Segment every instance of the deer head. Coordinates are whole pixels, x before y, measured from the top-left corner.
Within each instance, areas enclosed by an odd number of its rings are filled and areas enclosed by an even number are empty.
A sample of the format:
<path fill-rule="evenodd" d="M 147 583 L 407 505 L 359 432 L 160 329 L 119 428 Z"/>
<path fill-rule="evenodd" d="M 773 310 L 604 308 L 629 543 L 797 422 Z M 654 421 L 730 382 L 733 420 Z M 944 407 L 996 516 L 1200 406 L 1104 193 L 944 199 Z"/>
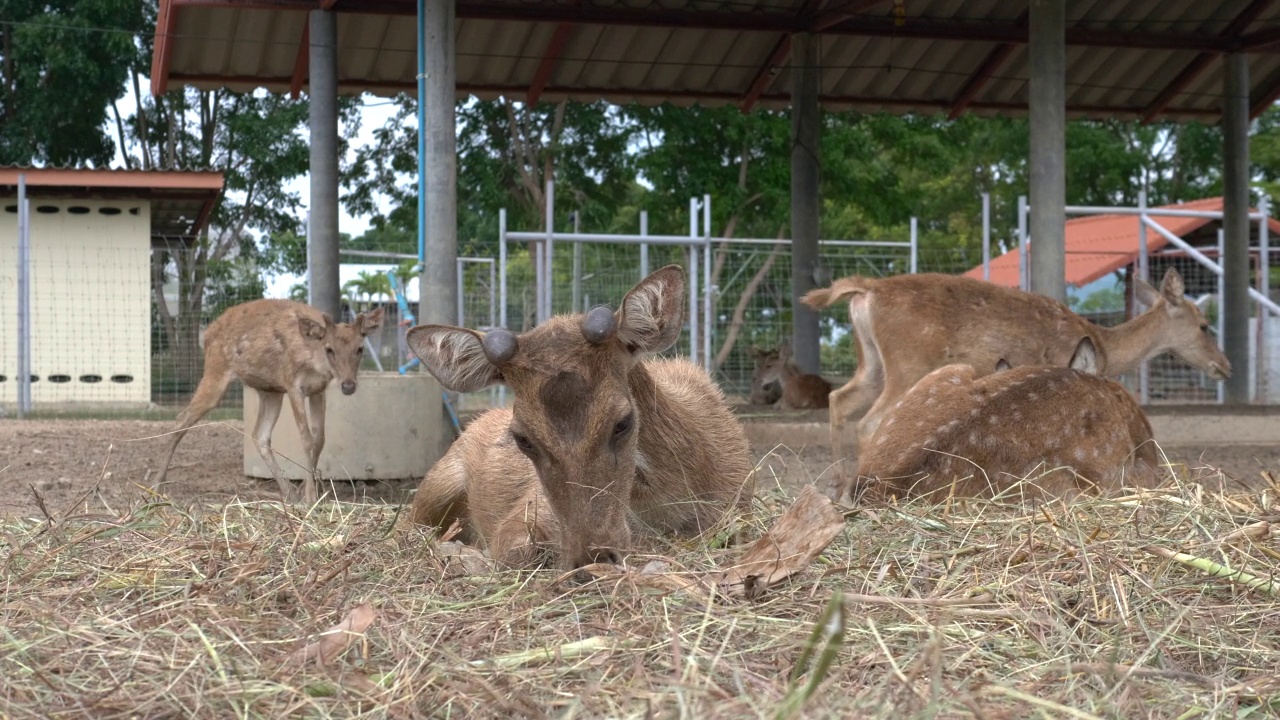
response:
<path fill-rule="evenodd" d="M 323 324 L 307 317 L 298 317 L 299 330 L 305 340 L 313 344 L 314 351 L 319 352 L 322 348 L 327 366 L 333 378 L 339 379 L 342 392 L 346 395 L 352 395 L 357 389 L 357 376 L 364 352 L 364 338 L 376 331 L 381 326 L 383 311 L 381 307 L 369 312 L 358 315 L 352 323 L 336 323 L 328 313 L 322 313 Z"/>
<path fill-rule="evenodd" d="M 531 331 L 516 335 L 502 328 L 483 333 L 463 328 L 438 325 L 418 326 L 408 332 L 408 344 L 430 372 L 451 391 L 470 392 L 504 382 L 515 394 L 508 440 L 531 461 L 561 526 L 560 563 L 568 570 L 595 562 L 618 562 L 631 539 L 627 516 L 637 466 L 639 425 L 631 387 L 634 374 L 646 372 L 638 362 L 644 354 L 664 351 L 677 341 L 683 325 L 684 270 L 674 265 L 662 268 L 640 282 L 624 298 L 617 312 L 599 306 L 585 314 L 557 316 Z"/>
<path fill-rule="evenodd" d="M 1152 309 L 1153 314 L 1163 313 L 1166 331 L 1162 335 L 1161 351 L 1171 351 L 1186 362 L 1208 374 L 1216 380 L 1225 380 L 1231 376 L 1231 364 L 1220 349 L 1210 333 L 1210 329 L 1205 317 L 1198 307 L 1184 296 L 1184 282 L 1175 268 L 1168 268 L 1159 290 L 1135 277 L 1134 288 L 1135 295 L 1140 302 Z"/>
<path fill-rule="evenodd" d="M 777 356 L 777 350 L 762 350 L 754 347 L 751 352 L 755 362 L 752 378 L 749 400 L 754 405 L 767 405 L 772 404 L 780 398 L 782 393 L 781 387 L 776 376 L 766 377 L 766 373 L 771 372 L 771 363 Z"/>

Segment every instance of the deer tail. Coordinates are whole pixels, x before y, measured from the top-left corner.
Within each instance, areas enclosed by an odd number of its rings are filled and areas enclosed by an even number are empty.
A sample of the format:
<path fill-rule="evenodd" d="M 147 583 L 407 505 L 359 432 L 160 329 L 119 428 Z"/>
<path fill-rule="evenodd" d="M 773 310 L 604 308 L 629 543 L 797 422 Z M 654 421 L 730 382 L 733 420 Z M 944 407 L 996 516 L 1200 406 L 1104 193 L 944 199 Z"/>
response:
<path fill-rule="evenodd" d="M 875 279 L 861 276 L 853 276 L 835 280 L 829 288 L 817 288 L 806 293 L 800 300 L 814 309 L 822 309 L 846 300 L 855 295 L 868 293 L 872 289 Z"/>

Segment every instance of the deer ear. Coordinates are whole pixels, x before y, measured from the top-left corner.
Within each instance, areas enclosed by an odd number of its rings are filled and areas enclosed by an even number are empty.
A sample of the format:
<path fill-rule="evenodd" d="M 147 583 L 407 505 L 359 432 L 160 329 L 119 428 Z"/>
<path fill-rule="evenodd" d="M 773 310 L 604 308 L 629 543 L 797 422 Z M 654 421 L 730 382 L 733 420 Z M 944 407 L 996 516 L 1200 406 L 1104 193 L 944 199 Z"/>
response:
<path fill-rule="evenodd" d="M 1002 372 L 1011 369 L 1010 363 L 1004 358 L 1000 358 L 997 362 L 995 368 L 995 372 Z"/>
<path fill-rule="evenodd" d="M 298 321 L 299 329 L 300 333 L 303 337 L 317 340 L 323 340 L 327 334 L 326 326 L 318 322 L 311 318 L 299 316 Z"/>
<path fill-rule="evenodd" d="M 1135 276 L 1133 280 L 1133 291 L 1136 298 L 1141 304 L 1149 308 L 1153 307 L 1161 297 L 1161 293 L 1142 279 Z"/>
<path fill-rule="evenodd" d="M 415 326 L 408 331 L 406 339 L 410 348 L 432 375 L 449 390 L 460 392 L 470 392 L 482 389 L 502 380 L 501 371 L 486 356 L 480 334 L 468 329 L 441 325 Z"/>
<path fill-rule="evenodd" d="M 1095 375 L 1099 373 L 1096 346 L 1088 336 L 1081 339 L 1070 360 L 1068 367 L 1071 369 Z"/>
<path fill-rule="evenodd" d="M 370 335 L 381 327 L 383 316 L 383 310 L 381 306 L 369 312 L 360 314 L 356 319 L 355 324 L 363 336 Z"/>
<path fill-rule="evenodd" d="M 678 339 L 683 326 L 685 271 L 678 265 L 669 265 L 658 270 L 640 282 L 625 296 L 617 313 L 617 329 L 616 336 L 633 354 L 662 352 L 672 346 Z"/>
<path fill-rule="evenodd" d="M 1184 298 L 1185 290 L 1183 279 L 1175 268 L 1170 267 L 1166 272 L 1161 284 L 1161 293 L 1166 300 L 1172 304 L 1176 304 Z"/>

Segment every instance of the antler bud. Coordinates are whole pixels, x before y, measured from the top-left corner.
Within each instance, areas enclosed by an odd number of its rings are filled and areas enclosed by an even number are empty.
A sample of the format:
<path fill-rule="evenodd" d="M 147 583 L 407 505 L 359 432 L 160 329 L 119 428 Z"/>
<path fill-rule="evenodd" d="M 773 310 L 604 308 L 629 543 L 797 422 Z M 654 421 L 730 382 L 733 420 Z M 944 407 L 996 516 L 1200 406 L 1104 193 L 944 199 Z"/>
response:
<path fill-rule="evenodd" d="M 485 333 L 481 342 L 483 351 L 490 362 L 496 365 L 502 365 L 511 359 L 517 352 L 518 346 L 517 337 L 505 328 L 495 328 Z"/>
<path fill-rule="evenodd" d="M 604 306 L 597 306 L 586 314 L 581 322 L 581 330 L 583 335 L 588 342 L 597 345 L 604 343 L 613 337 L 617 328 L 615 316 L 609 308 Z"/>

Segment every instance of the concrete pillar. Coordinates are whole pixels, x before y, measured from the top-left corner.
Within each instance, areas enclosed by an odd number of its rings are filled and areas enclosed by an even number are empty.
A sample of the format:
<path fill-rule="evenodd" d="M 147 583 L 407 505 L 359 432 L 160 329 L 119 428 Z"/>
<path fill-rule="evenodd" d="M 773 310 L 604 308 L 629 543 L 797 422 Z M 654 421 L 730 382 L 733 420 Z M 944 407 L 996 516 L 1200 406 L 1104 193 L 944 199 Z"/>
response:
<path fill-rule="evenodd" d="M 455 117 L 456 67 L 455 34 L 455 0 L 429 0 L 418 18 L 423 27 L 425 66 L 425 95 L 418 99 L 425 106 L 421 116 L 425 121 L 420 129 L 425 135 L 425 187 L 419 189 L 425 197 L 425 254 L 420 284 L 419 322 L 423 324 L 450 324 L 456 321 L 457 194 Z"/>
<path fill-rule="evenodd" d="M 1223 349 L 1232 366 L 1232 376 L 1225 384 L 1225 402 L 1230 403 L 1247 403 L 1249 399 L 1250 360 L 1249 355 L 1248 320 L 1250 313 L 1248 290 L 1251 284 L 1249 265 L 1248 175 L 1249 171 L 1248 133 L 1249 123 L 1249 87 L 1247 57 L 1243 53 L 1225 54 L 1225 84 L 1223 116 L 1224 156 L 1224 256 Z"/>
<path fill-rule="evenodd" d="M 793 35 L 791 69 L 793 82 L 791 104 L 792 119 L 791 194 L 793 325 L 792 345 L 795 363 L 806 373 L 819 373 L 819 336 L 818 313 L 799 301 L 800 297 L 814 287 L 818 261 L 820 152 L 819 63 L 819 37 L 804 33 Z"/>
<path fill-rule="evenodd" d="M 1030 84 L 1029 88 L 1030 140 L 1030 289 L 1034 291 L 1065 302 L 1065 17 L 1064 0 L 1030 0 L 1029 19 Z"/>
<path fill-rule="evenodd" d="M 338 133 L 336 13 L 323 11 L 311 11 L 309 18 L 309 81 L 310 169 L 310 223 L 308 247 L 308 272 L 311 304 L 341 322 L 340 305 L 338 236 Z"/>

